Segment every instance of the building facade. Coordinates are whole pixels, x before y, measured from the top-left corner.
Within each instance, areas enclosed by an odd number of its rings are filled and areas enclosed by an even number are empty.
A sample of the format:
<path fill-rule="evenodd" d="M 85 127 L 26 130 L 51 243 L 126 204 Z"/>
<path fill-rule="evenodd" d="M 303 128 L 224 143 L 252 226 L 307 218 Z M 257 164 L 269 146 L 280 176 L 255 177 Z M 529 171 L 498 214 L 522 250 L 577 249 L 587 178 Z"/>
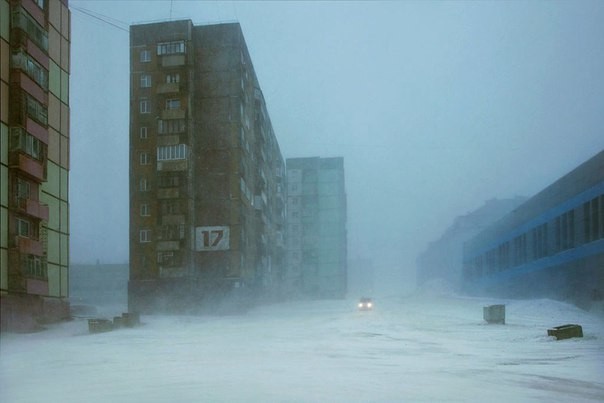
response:
<path fill-rule="evenodd" d="M 429 243 L 426 249 L 417 257 L 417 285 L 421 287 L 430 282 L 437 281 L 445 282 L 444 285 L 454 291 L 460 291 L 462 284 L 462 252 L 464 243 L 512 211 L 527 199 L 524 196 L 507 199 L 495 199 L 487 200 L 484 205 L 474 211 L 456 218 L 451 226 L 443 233 L 439 239 Z"/>
<path fill-rule="evenodd" d="M 572 301 L 581 306 L 588 306 L 592 300 L 601 299 L 604 292 L 604 150 L 528 200 L 520 206 L 467 242 L 463 254 L 463 273 L 464 287 L 467 292 L 518 297 L 547 297 Z"/>
<path fill-rule="evenodd" d="M 326 158 L 313 157 L 287 159 L 287 245 L 288 263 L 287 284 L 294 293 L 315 298 L 345 298 L 347 290 L 347 206 L 345 188 L 343 158 Z"/>
<path fill-rule="evenodd" d="M 241 29 L 238 23 L 195 26 L 188 20 L 131 26 L 130 197 L 130 260 L 129 309 L 143 312 L 160 310 L 177 311 L 206 306 L 234 295 L 264 296 L 274 291 L 282 276 L 285 252 L 283 239 L 285 206 L 283 183 L 285 166 Z"/>
<path fill-rule="evenodd" d="M 27 331 L 34 329 L 39 322 L 58 320 L 69 316 L 68 293 L 69 233 L 68 179 L 69 165 L 69 136 L 70 13 L 67 0 L 0 0 L 0 282 L 2 329 Z"/>

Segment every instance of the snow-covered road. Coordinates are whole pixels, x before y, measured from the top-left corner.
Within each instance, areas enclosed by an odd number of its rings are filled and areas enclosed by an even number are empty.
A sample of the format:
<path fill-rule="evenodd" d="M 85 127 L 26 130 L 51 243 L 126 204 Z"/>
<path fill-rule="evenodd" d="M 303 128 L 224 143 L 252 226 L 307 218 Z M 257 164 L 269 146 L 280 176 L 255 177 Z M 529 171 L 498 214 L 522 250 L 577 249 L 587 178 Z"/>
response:
<path fill-rule="evenodd" d="M 168 316 L 142 316 L 143 327 L 89 335 L 86 321 L 82 319 L 54 326 L 44 332 L 26 335 L 3 335 L 0 344 L 0 401 L 4 403 L 21 402 L 299 402 L 321 402 L 514 401 L 604 401 L 604 317 L 555 301 L 509 301 L 441 296 L 416 295 L 409 297 L 377 298 L 374 312 L 356 312 L 354 300 L 338 301 L 295 302 L 257 308 L 245 315 L 220 317 Z M 547 328 L 568 323 L 582 324 L 585 338 L 558 341 L 547 336 Z M 489 325 L 482 321 L 482 307 L 494 303 L 506 303 L 507 325 Z"/>

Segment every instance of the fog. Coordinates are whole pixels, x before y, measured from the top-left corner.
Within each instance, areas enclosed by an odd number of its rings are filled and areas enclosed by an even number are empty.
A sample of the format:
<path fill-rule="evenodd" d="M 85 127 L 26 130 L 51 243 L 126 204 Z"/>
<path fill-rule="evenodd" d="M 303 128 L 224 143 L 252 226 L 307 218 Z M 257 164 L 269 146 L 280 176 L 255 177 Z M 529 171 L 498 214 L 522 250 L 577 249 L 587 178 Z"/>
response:
<path fill-rule="evenodd" d="M 128 202 L 129 24 L 184 17 L 198 24 L 239 21 L 242 28 L 284 158 L 344 156 L 348 207 L 349 259 L 370 259 L 378 273 L 377 283 L 408 289 L 414 285 L 416 256 L 451 224 L 454 218 L 479 207 L 486 199 L 531 196 L 604 148 L 604 74 L 604 3 L 597 1 L 561 2 L 279 2 L 113 1 L 72 0 L 71 111 L 71 261 L 77 263 L 123 263 L 128 261 Z"/>

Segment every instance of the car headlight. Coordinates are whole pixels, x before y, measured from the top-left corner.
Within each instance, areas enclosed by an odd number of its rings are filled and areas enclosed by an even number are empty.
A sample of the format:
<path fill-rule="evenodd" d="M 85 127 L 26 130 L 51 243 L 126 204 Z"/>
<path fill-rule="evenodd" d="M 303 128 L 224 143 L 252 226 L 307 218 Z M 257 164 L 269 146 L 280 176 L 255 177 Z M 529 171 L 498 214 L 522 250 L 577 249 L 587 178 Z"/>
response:
<path fill-rule="evenodd" d="M 358 305 L 359 308 L 362 308 L 363 306 L 362 302 L 361 304 L 360 302 Z"/>
<path fill-rule="evenodd" d="M 367 307 L 370 308 L 372 307 L 372 303 L 367 303 Z"/>

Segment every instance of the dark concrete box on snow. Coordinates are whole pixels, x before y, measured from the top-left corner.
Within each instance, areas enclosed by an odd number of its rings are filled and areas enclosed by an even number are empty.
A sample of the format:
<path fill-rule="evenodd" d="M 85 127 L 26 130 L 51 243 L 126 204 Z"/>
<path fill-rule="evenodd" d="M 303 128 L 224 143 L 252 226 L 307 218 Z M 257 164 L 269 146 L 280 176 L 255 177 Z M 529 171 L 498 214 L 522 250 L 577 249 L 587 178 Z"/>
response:
<path fill-rule="evenodd" d="M 548 336 L 554 336 L 558 340 L 566 339 L 576 337 L 583 337 L 582 326 L 575 324 L 569 324 L 565 325 L 559 326 L 547 330 Z"/>
<path fill-rule="evenodd" d="M 492 305 L 483 307 L 483 317 L 486 322 L 491 323 L 505 324 L 505 305 Z"/>

